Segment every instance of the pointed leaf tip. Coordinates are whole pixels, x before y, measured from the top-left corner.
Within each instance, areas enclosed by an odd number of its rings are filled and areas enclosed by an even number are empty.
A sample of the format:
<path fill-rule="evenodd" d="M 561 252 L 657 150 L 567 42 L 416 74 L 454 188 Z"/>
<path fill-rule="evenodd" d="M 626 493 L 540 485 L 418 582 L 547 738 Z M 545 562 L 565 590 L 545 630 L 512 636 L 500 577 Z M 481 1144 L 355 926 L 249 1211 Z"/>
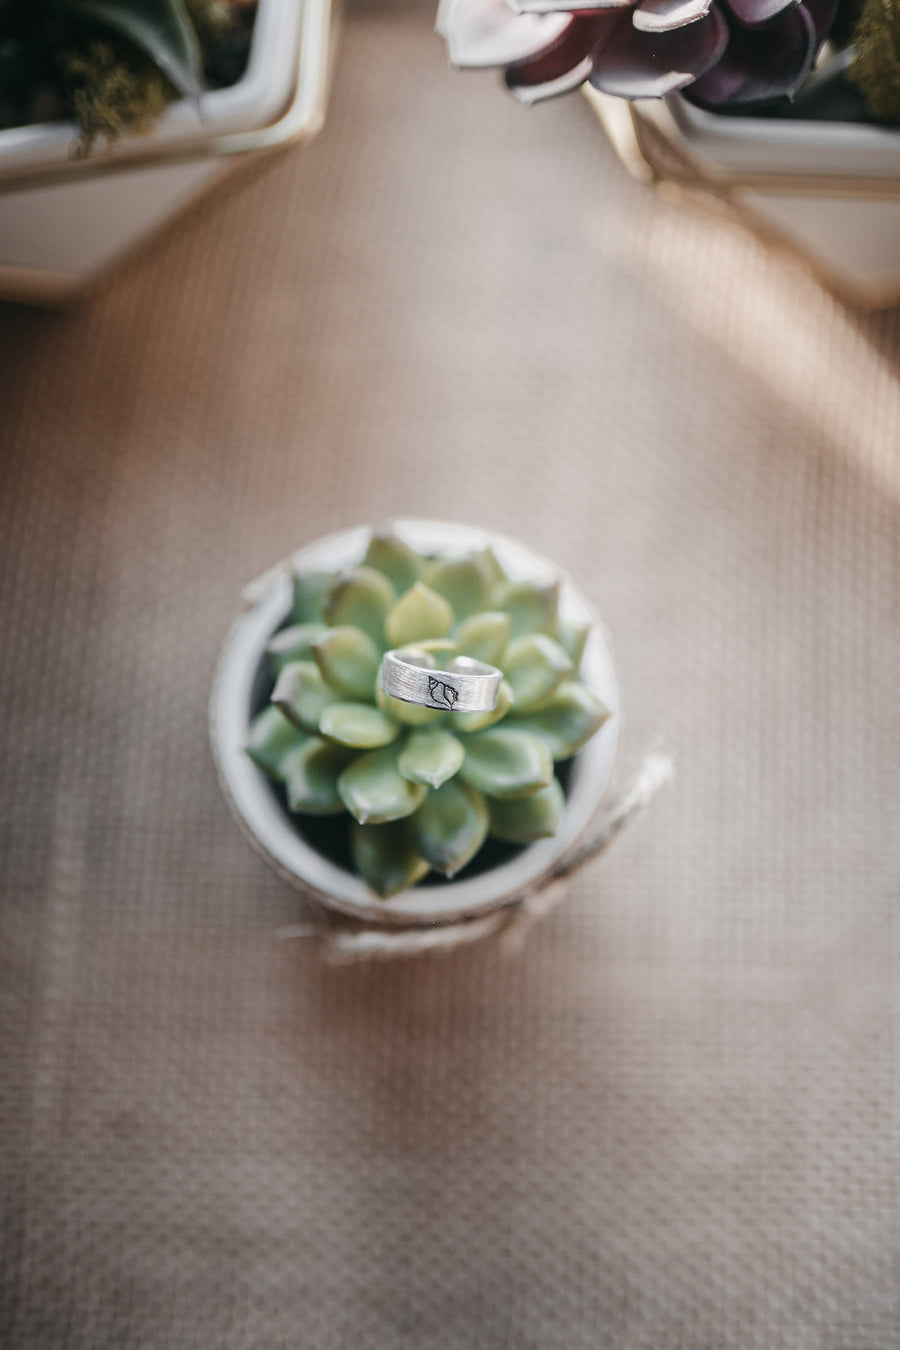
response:
<path fill-rule="evenodd" d="M 348 811 L 362 824 L 378 824 L 401 819 L 412 814 L 423 801 L 427 791 L 424 786 L 412 783 L 400 773 L 397 763 L 398 753 L 396 745 L 359 754 L 338 779 L 338 789 Z"/>
<path fill-rule="evenodd" d="M 334 573 L 321 571 L 299 571 L 292 574 L 292 589 L 293 593 L 292 612 L 292 620 L 295 625 L 312 623 L 323 624 L 323 604 L 327 593 L 334 581 Z"/>
<path fill-rule="evenodd" d="M 348 763 L 348 757 L 352 753 L 321 738 L 311 737 L 284 760 L 284 779 L 290 811 L 318 816 L 341 815 L 345 809 L 337 787 L 338 777 Z"/>
<path fill-rule="evenodd" d="M 341 745 L 361 749 L 373 749 L 388 745 L 397 738 L 399 727 L 387 715 L 374 706 L 357 702 L 334 702 L 323 709 L 319 719 L 319 729 L 322 735 Z"/>
<path fill-rule="evenodd" d="M 385 631 L 389 645 L 394 648 L 402 647 L 423 639 L 442 638 L 448 633 L 453 623 L 453 611 L 447 600 L 421 582 L 416 582 L 392 607 L 385 620 Z"/>
<path fill-rule="evenodd" d="M 547 747 L 555 761 L 566 759 L 577 753 L 611 716 L 610 710 L 584 685 L 576 681 L 569 681 L 561 684 L 552 698 L 540 709 L 522 717 L 514 710 L 507 725 L 540 738 Z"/>
<path fill-rule="evenodd" d="M 484 797 L 469 785 L 454 779 L 429 793 L 410 823 L 413 842 L 416 852 L 434 868 L 448 876 L 454 875 L 466 865 L 482 846 L 488 833 L 489 816 Z"/>
<path fill-rule="evenodd" d="M 317 733 L 321 715 L 326 707 L 339 700 L 339 695 L 325 683 L 316 664 L 310 661 L 296 661 L 284 666 L 277 679 L 271 697 L 272 703 L 288 718 L 303 730 L 312 733 Z"/>
<path fill-rule="evenodd" d="M 494 599 L 494 607 L 509 614 L 511 624 L 511 637 L 515 638 L 528 633 L 539 632 L 555 634 L 558 622 L 559 581 L 547 583 L 510 583 L 500 587 Z"/>
<path fill-rule="evenodd" d="M 423 583 L 447 600 L 457 620 L 463 619 L 476 612 L 485 609 L 492 580 L 480 554 L 456 559 L 439 559 L 431 563 L 423 572 Z"/>
<path fill-rule="evenodd" d="M 270 778 L 279 782 L 284 780 L 284 760 L 306 742 L 306 736 L 277 708 L 270 705 L 262 710 L 251 722 L 246 748 L 246 752 L 256 765 Z"/>
<path fill-rule="evenodd" d="M 341 693 L 352 699 L 372 701 L 380 663 L 380 653 L 371 637 L 360 628 L 344 625 L 321 630 L 312 644 L 314 658 L 325 681 Z"/>
<path fill-rule="evenodd" d="M 351 626 L 364 630 L 380 650 L 384 645 L 384 620 L 396 597 L 395 588 L 385 575 L 371 567 L 359 566 L 340 573 L 333 582 L 325 598 L 323 609 L 325 620 L 330 627 Z"/>
<path fill-rule="evenodd" d="M 408 888 L 427 875 L 430 865 L 416 854 L 411 841 L 407 821 L 401 820 L 392 823 L 364 825 L 354 821 L 351 828 L 351 854 L 355 867 L 370 888 L 378 895 L 386 899 Z"/>
<path fill-rule="evenodd" d="M 526 796 L 549 784 L 553 776 L 552 758 L 546 744 L 538 737 L 524 730 L 514 730 L 505 725 L 475 733 L 465 740 L 466 755 L 460 774 L 463 780 L 488 796 L 506 798 Z"/>
<path fill-rule="evenodd" d="M 285 666 L 299 660 L 314 660 L 313 643 L 325 630 L 323 624 L 316 622 L 294 624 L 278 631 L 267 644 L 266 651 L 273 674 L 277 676 Z"/>
<path fill-rule="evenodd" d="M 398 760 L 398 767 L 401 773 L 412 782 L 427 785 L 435 790 L 457 773 L 464 759 L 464 748 L 458 739 L 448 731 L 436 729 L 411 733 Z"/>
<path fill-rule="evenodd" d="M 563 679 L 572 672 L 572 661 L 560 644 L 544 633 L 532 633 L 513 640 L 508 646 L 504 659 L 504 673 L 513 693 L 516 711 L 524 713 L 536 709 L 549 700 Z"/>
<path fill-rule="evenodd" d="M 409 589 L 420 576 L 424 563 L 422 557 L 396 535 L 391 526 L 383 526 L 373 530 L 363 564 L 381 572 L 390 580 L 399 595 Z"/>
<path fill-rule="evenodd" d="M 561 619 L 556 637 L 559 643 L 567 653 L 571 660 L 575 671 L 579 670 L 591 628 L 590 623 L 567 619 Z"/>
<path fill-rule="evenodd" d="M 526 797 L 511 800 L 491 799 L 489 804 L 490 812 L 490 834 L 497 839 L 514 844 L 527 844 L 542 838 L 553 836 L 557 831 L 565 805 L 564 795 L 558 781 L 554 778 L 549 785 Z"/>
<path fill-rule="evenodd" d="M 460 625 L 457 635 L 457 643 L 461 654 L 495 665 L 500 664 L 508 642 L 511 624 L 509 614 L 499 611 L 482 611 L 469 617 Z"/>

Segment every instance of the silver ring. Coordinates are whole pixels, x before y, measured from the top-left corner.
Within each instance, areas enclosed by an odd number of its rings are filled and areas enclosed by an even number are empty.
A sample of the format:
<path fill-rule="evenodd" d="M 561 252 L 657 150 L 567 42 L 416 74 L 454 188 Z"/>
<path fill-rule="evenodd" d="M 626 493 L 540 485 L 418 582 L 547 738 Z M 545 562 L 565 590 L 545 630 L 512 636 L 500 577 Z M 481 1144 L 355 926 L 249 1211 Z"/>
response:
<path fill-rule="evenodd" d="M 388 651 L 383 658 L 381 668 L 381 684 L 385 693 L 403 701 L 430 708 L 461 712 L 491 711 L 496 707 L 502 672 L 495 666 L 464 656 L 457 656 L 443 669 L 439 669 L 433 655 L 424 650 L 412 647 Z"/>

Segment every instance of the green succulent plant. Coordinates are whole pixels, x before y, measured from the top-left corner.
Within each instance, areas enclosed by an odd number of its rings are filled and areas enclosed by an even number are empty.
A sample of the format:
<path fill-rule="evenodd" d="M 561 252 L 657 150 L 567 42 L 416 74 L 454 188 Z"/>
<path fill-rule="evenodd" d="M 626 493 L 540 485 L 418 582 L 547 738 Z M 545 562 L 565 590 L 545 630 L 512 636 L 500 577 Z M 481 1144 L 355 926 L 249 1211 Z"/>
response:
<path fill-rule="evenodd" d="M 373 891 L 385 898 L 419 881 L 432 869 L 451 878 L 473 858 L 489 837 L 523 845 L 556 833 L 565 799 L 553 765 L 576 754 L 610 714 L 577 675 L 589 627 L 559 618 L 558 585 L 509 581 L 490 548 L 456 559 L 419 555 L 389 529 L 373 531 L 361 564 L 339 573 L 298 572 L 294 576 L 291 622 L 273 636 L 266 651 L 274 682 L 270 702 L 252 721 L 246 750 L 261 770 L 284 788 L 290 811 L 311 816 L 351 815 L 350 849 L 354 865 Z M 378 679 L 383 651 L 413 644 L 434 653 L 438 664 L 459 653 L 500 666 L 504 674 L 495 710 L 483 713 L 445 712 L 403 702 L 383 693 Z"/>

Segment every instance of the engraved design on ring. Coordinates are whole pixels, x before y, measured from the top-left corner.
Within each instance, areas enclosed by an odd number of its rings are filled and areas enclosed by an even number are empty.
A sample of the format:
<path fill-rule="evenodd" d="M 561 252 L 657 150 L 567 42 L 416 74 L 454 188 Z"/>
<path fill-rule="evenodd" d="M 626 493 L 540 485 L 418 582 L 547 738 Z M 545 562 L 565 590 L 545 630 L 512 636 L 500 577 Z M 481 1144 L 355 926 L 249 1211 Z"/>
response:
<path fill-rule="evenodd" d="M 446 668 L 438 668 L 434 654 L 412 646 L 387 652 L 382 661 L 380 679 L 385 693 L 406 702 L 425 707 L 455 712 L 470 712 L 492 711 L 496 706 L 503 671 L 492 665 L 469 657 L 457 656 L 447 663 Z"/>

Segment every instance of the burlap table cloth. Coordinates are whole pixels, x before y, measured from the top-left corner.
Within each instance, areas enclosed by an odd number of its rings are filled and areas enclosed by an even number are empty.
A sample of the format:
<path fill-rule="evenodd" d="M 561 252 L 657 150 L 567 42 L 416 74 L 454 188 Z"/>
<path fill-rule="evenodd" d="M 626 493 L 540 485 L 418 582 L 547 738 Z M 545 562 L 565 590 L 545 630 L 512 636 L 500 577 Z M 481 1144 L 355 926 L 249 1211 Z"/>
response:
<path fill-rule="evenodd" d="M 308 1347 L 312 1350 L 895 1350 L 900 1342 L 898 1198 L 898 541 L 900 409 L 898 313 L 865 319 L 842 310 L 791 258 L 768 255 L 749 236 L 660 202 L 625 178 L 578 98 L 526 115 L 487 78 L 449 75 L 426 9 L 363 9 L 349 16 L 328 127 L 313 147 L 218 197 L 131 265 L 87 308 L 67 316 L 3 310 L 0 828 L 3 844 L 2 1343 L 3 1347 Z M 273 936 L 302 918 L 297 899 L 247 848 L 219 795 L 206 744 L 205 703 L 218 647 L 242 582 L 322 531 L 395 512 L 461 518 L 523 536 L 568 567 L 603 612 L 614 638 L 627 709 L 626 758 L 664 731 L 678 779 L 513 958 L 489 944 L 437 958 L 352 969 L 325 968 L 309 943 Z"/>

